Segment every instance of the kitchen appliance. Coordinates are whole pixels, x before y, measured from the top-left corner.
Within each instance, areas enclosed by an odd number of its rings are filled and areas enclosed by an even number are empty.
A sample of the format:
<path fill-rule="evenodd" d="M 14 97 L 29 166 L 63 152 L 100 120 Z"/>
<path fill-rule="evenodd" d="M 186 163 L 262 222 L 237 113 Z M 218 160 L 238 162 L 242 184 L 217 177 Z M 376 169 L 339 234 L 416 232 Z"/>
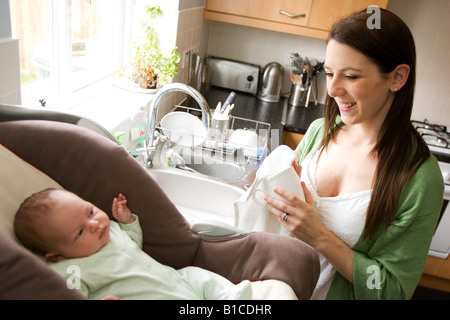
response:
<path fill-rule="evenodd" d="M 277 102 L 280 100 L 280 96 L 283 74 L 284 76 L 284 69 L 279 63 L 275 62 L 271 62 L 264 67 L 262 76 L 260 80 L 259 88 L 257 97 L 261 100 L 267 102 Z"/>
<path fill-rule="evenodd" d="M 418 121 L 412 121 L 412 123 L 428 145 L 431 152 L 437 158 L 444 180 L 445 185 L 444 194 L 443 205 L 440 218 L 430 247 L 429 254 L 430 255 L 445 259 L 448 257 L 450 250 L 450 177 L 450 133 L 446 126 L 431 124 L 426 120 L 422 122 Z"/>
<path fill-rule="evenodd" d="M 207 57 L 207 65 L 211 67 L 212 71 L 211 80 L 211 85 L 233 90 L 245 92 L 255 95 L 257 94 L 260 69 L 260 65 L 251 64 L 243 62 L 227 59 L 216 57 Z"/>

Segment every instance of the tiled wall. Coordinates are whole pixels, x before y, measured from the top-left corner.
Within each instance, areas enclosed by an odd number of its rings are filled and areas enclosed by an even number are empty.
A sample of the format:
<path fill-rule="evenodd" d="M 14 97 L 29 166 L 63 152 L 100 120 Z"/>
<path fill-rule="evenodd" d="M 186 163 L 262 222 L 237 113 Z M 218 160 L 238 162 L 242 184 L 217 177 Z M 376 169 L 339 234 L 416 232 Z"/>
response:
<path fill-rule="evenodd" d="M 179 11 L 178 23 L 177 42 L 178 51 L 183 55 L 181 63 L 179 65 L 179 72 L 174 80 L 180 82 L 187 83 L 188 79 L 188 58 L 185 54 L 190 50 L 195 51 L 202 56 L 205 56 L 206 52 L 207 36 L 209 22 L 203 19 L 203 7 L 198 7 Z"/>
<path fill-rule="evenodd" d="M 227 58 L 260 65 L 262 69 L 266 64 L 274 61 L 280 63 L 283 67 L 285 71 L 285 75 L 282 89 L 282 93 L 289 93 L 291 85 L 289 75 L 291 70 L 290 65 L 290 54 L 295 51 L 304 57 L 314 58 L 320 61 L 324 61 L 326 44 L 324 40 L 310 38 L 288 34 L 217 22 L 211 22 L 211 26 L 208 44 L 208 54 L 215 56 Z M 319 102 L 324 102 L 326 90 L 325 77 L 319 78 Z"/>
<path fill-rule="evenodd" d="M 20 104 L 21 100 L 20 93 L 20 73 L 18 40 L 10 38 L 0 38 L 0 103 L 11 104 Z"/>

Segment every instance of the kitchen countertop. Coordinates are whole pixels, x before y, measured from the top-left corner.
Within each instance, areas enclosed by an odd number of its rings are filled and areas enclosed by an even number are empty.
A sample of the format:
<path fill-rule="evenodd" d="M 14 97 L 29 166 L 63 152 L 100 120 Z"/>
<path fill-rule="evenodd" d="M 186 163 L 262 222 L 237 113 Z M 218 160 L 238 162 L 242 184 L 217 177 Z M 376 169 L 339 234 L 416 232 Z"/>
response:
<path fill-rule="evenodd" d="M 314 105 L 314 103 L 309 103 L 308 107 L 297 107 L 291 106 L 286 103 L 287 106 L 286 111 L 286 115 L 284 125 L 284 130 L 290 132 L 305 134 L 310 124 L 315 120 L 319 118 L 323 117 L 323 113 L 324 105 L 320 104 Z"/>
<path fill-rule="evenodd" d="M 322 117 L 324 104 L 315 105 L 311 102 L 308 107 L 293 107 L 288 104 L 288 98 L 282 97 L 278 103 L 270 103 L 259 100 L 256 96 L 246 93 L 235 91 L 237 95 L 234 102 L 235 106 L 231 113 L 232 116 L 245 118 L 268 123 L 270 124 L 272 130 L 277 129 L 281 131 L 286 131 L 304 134 L 313 120 Z M 215 109 L 219 101 L 223 104 L 231 91 L 230 89 L 225 89 L 212 86 L 206 97 L 207 101 L 211 109 Z M 279 137 L 281 140 L 282 136 L 280 131 Z"/>

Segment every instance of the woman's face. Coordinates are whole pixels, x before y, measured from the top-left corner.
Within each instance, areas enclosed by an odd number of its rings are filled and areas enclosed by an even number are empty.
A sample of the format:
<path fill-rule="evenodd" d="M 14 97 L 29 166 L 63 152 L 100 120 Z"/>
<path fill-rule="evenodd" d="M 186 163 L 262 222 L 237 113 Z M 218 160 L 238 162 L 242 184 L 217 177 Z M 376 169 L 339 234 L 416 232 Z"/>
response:
<path fill-rule="evenodd" d="M 368 58 L 360 52 L 347 45 L 338 42 L 334 40 L 330 40 L 327 46 L 325 63 L 324 67 L 327 73 L 327 85 L 328 93 L 336 102 L 339 108 L 342 120 L 346 124 L 364 124 L 375 125 L 380 127 L 386 116 L 393 101 L 394 95 L 390 90 L 393 79 L 393 75 L 380 73 L 378 67 Z"/>

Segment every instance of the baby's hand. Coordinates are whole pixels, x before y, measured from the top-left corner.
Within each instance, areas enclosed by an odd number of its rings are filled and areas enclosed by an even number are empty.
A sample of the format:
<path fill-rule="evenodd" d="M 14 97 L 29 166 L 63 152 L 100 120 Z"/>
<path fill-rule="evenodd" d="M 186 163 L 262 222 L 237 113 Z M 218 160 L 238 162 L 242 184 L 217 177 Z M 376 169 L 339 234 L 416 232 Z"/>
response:
<path fill-rule="evenodd" d="M 127 201 L 125 197 L 121 194 L 119 194 L 119 196 L 113 200 L 112 209 L 113 216 L 117 219 L 117 221 L 123 224 L 130 224 L 130 223 L 134 222 L 134 219 L 131 212 L 128 208 L 126 204 Z"/>

